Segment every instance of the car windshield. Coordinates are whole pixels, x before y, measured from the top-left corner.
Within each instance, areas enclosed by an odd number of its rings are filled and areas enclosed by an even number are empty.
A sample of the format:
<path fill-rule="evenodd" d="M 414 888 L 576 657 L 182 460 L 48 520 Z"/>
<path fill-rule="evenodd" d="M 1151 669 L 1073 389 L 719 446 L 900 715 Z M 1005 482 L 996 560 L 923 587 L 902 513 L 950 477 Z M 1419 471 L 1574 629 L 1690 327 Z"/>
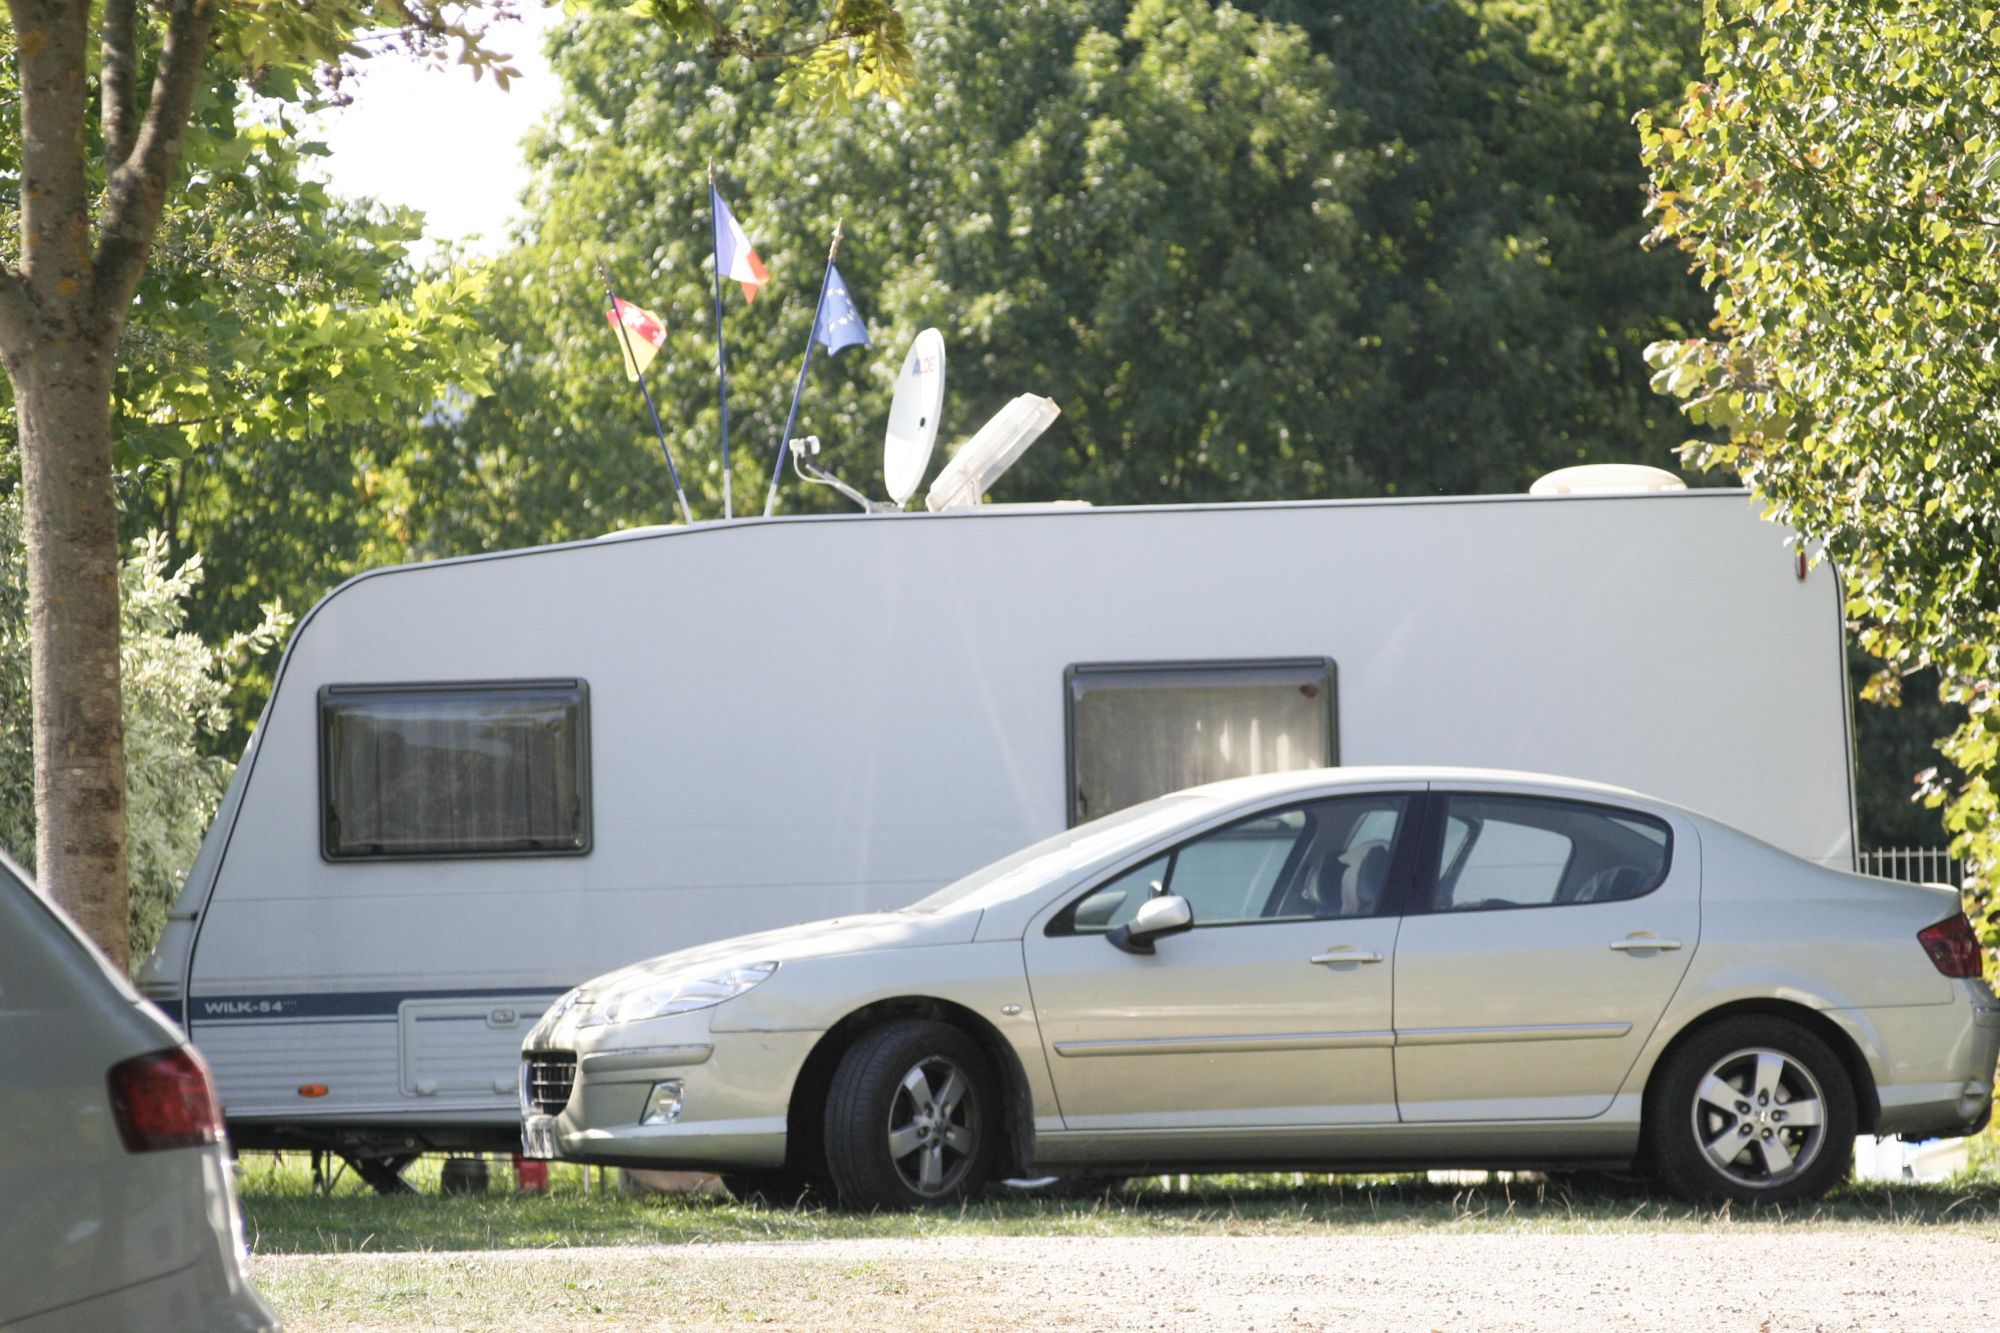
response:
<path fill-rule="evenodd" d="M 981 909 L 1004 900 L 1068 866 L 1114 853 L 1119 848 L 1143 842 L 1214 803 L 1207 798 L 1178 792 L 1154 799 L 1063 831 L 981 868 L 902 910 L 923 913 Z"/>

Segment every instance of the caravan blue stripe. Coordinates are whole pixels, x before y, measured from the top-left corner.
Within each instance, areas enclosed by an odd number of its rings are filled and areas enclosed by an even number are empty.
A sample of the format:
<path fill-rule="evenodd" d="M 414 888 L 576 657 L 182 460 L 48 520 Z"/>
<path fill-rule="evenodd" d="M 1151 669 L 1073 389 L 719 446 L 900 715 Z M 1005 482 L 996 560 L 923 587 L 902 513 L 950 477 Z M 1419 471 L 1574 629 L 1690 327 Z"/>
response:
<path fill-rule="evenodd" d="M 300 1018 L 395 1017 L 402 1003 L 413 1000 L 464 1000 L 506 998 L 541 999 L 544 1008 L 562 994 L 561 990 L 530 987 L 375 991 L 365 992 L 300 992 L 206 995 L 190 997 L 189 1012 L 194 1025 L 225 1022 L 289 1020 Z M 180 1005 L 163 1006 L 171 1017 L 180 1022 Z"/>

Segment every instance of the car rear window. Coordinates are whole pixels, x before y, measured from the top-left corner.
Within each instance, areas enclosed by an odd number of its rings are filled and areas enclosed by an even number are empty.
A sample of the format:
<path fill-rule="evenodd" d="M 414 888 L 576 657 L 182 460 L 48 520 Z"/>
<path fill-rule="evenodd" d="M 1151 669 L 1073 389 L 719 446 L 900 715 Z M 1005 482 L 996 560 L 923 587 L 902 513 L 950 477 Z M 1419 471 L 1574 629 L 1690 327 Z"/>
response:
<path fill-rule="evenodd" d="M 1438 912 L 1587 904 L 1632 899 L 1650 893 L 1665 879 L 1671 856 L 1671 830 L 1654 816 L 1589 803 L 1531 797 L 1460 794 L 1446 795 L 1445 827 L 1433 876 L 1430 909 Z"/>

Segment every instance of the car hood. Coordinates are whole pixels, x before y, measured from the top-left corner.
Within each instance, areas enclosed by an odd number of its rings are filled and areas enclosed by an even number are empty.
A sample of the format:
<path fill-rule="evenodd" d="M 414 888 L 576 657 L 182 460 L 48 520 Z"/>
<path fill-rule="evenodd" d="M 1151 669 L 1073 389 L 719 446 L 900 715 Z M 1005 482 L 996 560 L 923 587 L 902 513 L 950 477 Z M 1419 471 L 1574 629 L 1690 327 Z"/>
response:
<path fill-rule="evenodd" d="M 723 939 L 638 962 L 593 979 L 580 988 L 583 995 L 595 996 L 669 976 L 718 970 L 732 965 L 774 961 L 782 964 L 820 956 L 967 943 L 974 938 L 981 914 L 975 910 L 941 915 L 900 912 L 876 913 L 842 917 Z"/>

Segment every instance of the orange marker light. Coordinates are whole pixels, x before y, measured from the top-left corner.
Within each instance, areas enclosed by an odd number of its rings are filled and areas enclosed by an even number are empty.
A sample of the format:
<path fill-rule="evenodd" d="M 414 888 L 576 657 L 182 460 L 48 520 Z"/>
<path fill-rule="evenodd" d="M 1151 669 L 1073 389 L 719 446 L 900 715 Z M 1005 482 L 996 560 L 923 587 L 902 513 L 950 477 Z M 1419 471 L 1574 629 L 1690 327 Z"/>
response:
<path fill-rule="evenodd" d="M 327 1095 L 328 1089 L 326 1085 L 318 1083 L 309 1083 L 298 1087 L 297 1092 L 301 1097 L 310 1098 L 320 1098 Z"/>

